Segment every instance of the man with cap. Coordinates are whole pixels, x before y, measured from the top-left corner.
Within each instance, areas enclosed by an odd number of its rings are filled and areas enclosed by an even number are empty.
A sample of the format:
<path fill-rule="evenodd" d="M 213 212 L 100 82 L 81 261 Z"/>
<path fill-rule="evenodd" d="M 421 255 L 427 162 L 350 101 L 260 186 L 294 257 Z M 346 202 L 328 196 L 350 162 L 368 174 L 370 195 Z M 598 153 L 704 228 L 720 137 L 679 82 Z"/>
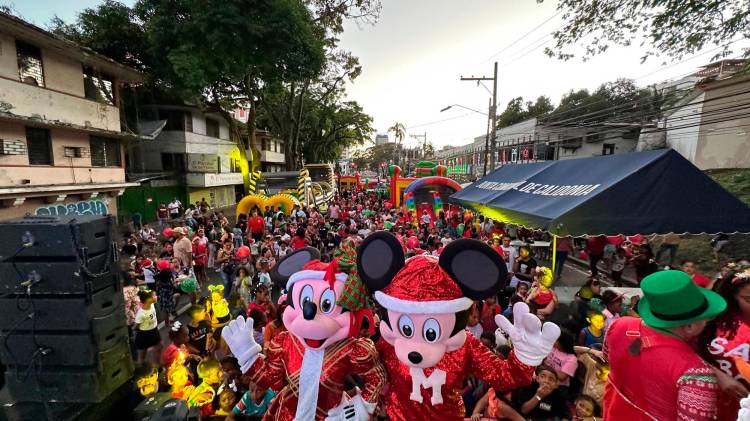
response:
<path fill-rule="evenodd" d="M 173 235 L 176 239 L 174 245 L 174 256 L 179 260 L 182 267 L 192 267 L 192 242 L 187 237 L 187 229 L 183 227 L 177 227 L 173 229 Z"/>
<path fill-rule="evenodd" d="M 696 354 L 690 344 L 691 340 L 699 335 L 709 320 L 724 311 L 727 304 L 720 295 L 695 285 L 687 274 L 680 271 L 670 270 L 653 273 L 642 280 L 641 286 L 644 296 L 637 305 L 641 318 L 623 317 L 614 321 L 606 335 L 604 350 L 611 369 L 605 388 L 604 403 L 604 419 L 636 421 L 645 420 L 714 420 L 718 387 L 717 380 L 711 367 Z"/>

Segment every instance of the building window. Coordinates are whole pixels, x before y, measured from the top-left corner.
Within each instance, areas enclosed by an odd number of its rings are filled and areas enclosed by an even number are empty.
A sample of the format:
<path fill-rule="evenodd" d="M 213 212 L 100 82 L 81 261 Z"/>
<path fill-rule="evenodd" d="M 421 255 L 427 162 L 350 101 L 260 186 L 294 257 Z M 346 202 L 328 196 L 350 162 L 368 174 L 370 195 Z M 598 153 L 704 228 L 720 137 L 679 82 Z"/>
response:
<path fill-rule="evenodd" d="M 615 144 L 603 144 L 602 155 L 613 155 L 615 152 Z"/>
<path fill-rule="evenodd" d="M 120 142 L 115 139 L 106 138 L 94 136 L 90 136 L 90 143 L 91 165 L 94 167 L 119 167 L 121 164 L 121 157 Z"/>
<path fill-rule="evenodd" d="M 44 86 L 44 75 L 41 50 L 36 46 L 17 40 L 16 42 L 17 60 L 20 80 L 24 83 L 42 87 Z"/>
<path fill-rule="evenodd" d="M 219 124 L 217 120 L 206 118 L 206 135 L 210 137 L 218 138 L 220 137 L 220 133 Z"/>
<path fill-rule="evenodd" d="M 186 112 L 184 117 L 185 119 L 185 131 L 188 132 L 193 132 L 193 128 L 192 113 L 188 112 Z"/>
<path fill-rule="evenodd" d="M 84 87 L 85 97 L 105 104 L 114 105 L 113 78 L 110 76 L 88 67 L 84 67 L 83 75 L 84 77 Z"/>
<path fill-rule="evenodd" d="M 167 122 L 163 130 L 172 131 L 185 131 L 186 127 L 186 123 L 185 112 L 177 110 L 159 110 L 158 114 L 160 120 L 166 120 Z M 192 120 L 191 123 L 192 126 Z"/>
<path fill-rule="evenodd" d="M 170 153 L 161 153 L 162 169 L 164 171 L 169 171 L 184 172 L 186 168 L 184 158 L 184 154 Z"/>
<path fill-rule="evenodd" d="M 264 138 L 262 138 L 261 141 L 261 151 L 266 151 L 267 149 L 267 140 Z"/>
<path fill-rule="evenodd" d="M 26 127 L 26 136 L 28 156 L 30 165 L 52 165 L 51 141 L 49 130 L 45 129 Z"/>

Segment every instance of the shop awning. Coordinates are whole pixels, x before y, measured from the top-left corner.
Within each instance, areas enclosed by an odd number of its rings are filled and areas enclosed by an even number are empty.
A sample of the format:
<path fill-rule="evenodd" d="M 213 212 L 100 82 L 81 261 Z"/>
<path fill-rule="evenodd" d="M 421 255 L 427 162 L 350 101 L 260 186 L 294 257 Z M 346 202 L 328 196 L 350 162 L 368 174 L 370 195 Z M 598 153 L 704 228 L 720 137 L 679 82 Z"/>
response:
<path fill-rule="evenodd" d="M 625 154 L 578 159 L 503 166 L 450 197 L 450 201 L 476 210 L 493 219 L 536 229 L 541 229 L 560 236 L 594 234 L 614 235 L 618 234 L 709 233 L 750 232 L 750 208 L 722 187 L 674 150 L 668 149 Z"/>

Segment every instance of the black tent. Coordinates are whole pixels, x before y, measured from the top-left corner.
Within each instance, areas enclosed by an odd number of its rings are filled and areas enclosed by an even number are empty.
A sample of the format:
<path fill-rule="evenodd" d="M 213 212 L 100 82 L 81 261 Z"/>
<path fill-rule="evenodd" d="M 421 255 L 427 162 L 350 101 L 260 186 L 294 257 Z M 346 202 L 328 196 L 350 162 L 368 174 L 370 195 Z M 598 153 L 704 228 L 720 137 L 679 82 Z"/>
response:
<path fill-rule="evenodd" d="M 559 236 L 594 234 L 614 235 L 618 234 L 689 233 L 719 233 L 750 232 L 750 208 L 723 188 L 674 150 L 668 149 L 579 159 L 503 166 L 450 197 L 450 201 L 476 210 L 494 219 L 546 231 Z"/>

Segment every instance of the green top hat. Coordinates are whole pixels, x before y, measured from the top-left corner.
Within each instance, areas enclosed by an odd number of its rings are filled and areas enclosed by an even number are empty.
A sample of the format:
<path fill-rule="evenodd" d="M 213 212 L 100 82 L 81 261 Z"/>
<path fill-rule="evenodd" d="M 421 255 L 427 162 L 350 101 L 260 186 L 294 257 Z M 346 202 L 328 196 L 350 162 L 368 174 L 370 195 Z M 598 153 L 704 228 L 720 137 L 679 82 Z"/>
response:
<path fill-rule="evenodd" d="M 718 294 L 712 291 L 698 287 L 686 273 L 676 270 L 667 270 L 653 273 L 642 280 L 641 286 L 644 296 L 638 303 L 638 311 L 645 324 L 654 328 L 670 328 L 685 325 L 693 322 L 712 318 L 723 312 L 727 305 L 725 300 Z"/>

